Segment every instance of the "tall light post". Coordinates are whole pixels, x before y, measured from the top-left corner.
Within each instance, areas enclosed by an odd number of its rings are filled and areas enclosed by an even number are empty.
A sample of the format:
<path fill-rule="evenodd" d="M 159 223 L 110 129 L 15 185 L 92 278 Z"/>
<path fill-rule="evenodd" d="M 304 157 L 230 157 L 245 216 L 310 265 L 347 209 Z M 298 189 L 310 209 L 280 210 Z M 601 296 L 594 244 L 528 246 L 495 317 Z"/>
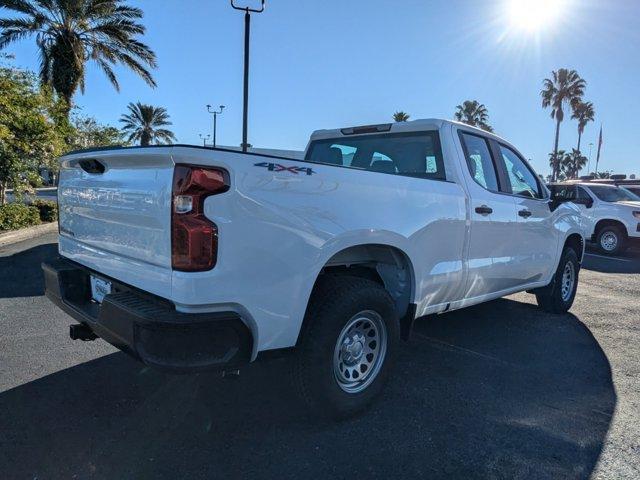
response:
<path fill-rule="evenodd" d="M 220 105 L 219 107 L 220 111 L 213 110 L 211 109 L 211 105 L 207 105 L 207 109 L 210 114 L 213 114 L 213 145 L 214 149 L 216 146 L 216 142 L 217 120 L 217 115 L 222 114 L 223 111 L 225 107 L 224 105 Z"/>
<path fill-rule="evenodd" d="M 588 161 L 587 174 L 590 175 L 590 167 L 591 155 L 593 144 L 594 143 L 589 143 L 589 154 Z"/>
<path fill-rule="evenodd" d="M 203 141 L 203 146 L 206 147 L 206 143 L 207 141 L 211 136 L 212 135 L 208 134 L 206 136 L 202 134 L 199 134 L 199 136 Z"/>
<path fill-rule="evenodd" d="M 248 127 L 248 111 L 249 65 L 249 50 L 250 28 L 250 13 L 262 13 L 265 8 L 265 0 L 261 0 L 261 9 L 252 9 L 247 6 L 243 7 L 237 6 L 233 0 L 230 0 L 231 5 L 234 9 L 246 12 L 245 13 L 244 20 L 245 20 L 244 43 L 244 83 L 243 106 L 243 130 L 242 151 L 246 153 L 248 145 L 247 133 Z"/>

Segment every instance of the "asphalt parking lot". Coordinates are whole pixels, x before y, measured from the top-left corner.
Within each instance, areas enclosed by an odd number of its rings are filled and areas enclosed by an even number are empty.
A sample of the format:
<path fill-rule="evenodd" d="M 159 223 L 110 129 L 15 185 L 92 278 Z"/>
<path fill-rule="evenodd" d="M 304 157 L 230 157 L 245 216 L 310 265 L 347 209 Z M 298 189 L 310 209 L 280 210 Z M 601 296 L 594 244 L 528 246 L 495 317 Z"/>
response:
<path fill-rule="evenodd" d="M 156 373 L 103 342 L 72 342 L 68 337 L 69 318 L 45 299 L 39 264 L 56 253 L 55 235 L 48 236 L 0 250 L 0 477 L 9 479 L 94 478 L 126 479 L 167 478 L 570 478 L 640 478 L 640 254 L 636 252 L 619 259 L 587 255 L 575 304 L 569 314 L 556 316 L 543 313 L 534 306 L 534 297 L 524 293 L 475 307 L 419 321 L 413 340 L 404 346 L 395 374 L 380 401 L 366 415 L 341 423 L 324 423 L 308 418 L 291 397 L 282 359 L 243 370 L 238 380 L 222 380 L 211 374 L 176 376 Z"/>

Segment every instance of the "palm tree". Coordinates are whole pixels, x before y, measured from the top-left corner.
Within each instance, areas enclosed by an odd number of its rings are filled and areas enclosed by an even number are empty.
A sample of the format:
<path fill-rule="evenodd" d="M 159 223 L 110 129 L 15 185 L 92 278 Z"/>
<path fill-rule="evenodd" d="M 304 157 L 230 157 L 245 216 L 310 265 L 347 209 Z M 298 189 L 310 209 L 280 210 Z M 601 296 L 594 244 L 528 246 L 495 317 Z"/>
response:
<path fill-rule="evenodd" d="M 0 50 L 14 42 L 34 35 L 40 55 L 40 77 L 42 82 L 51 86 L 67 103 L 66 114 L 70 111 L 72 99 L 78 88 L 84 93 L 86 65 L 89 61 L 94 61 L 118 91 L 120 87 L 113 68 L 116 64 L 123 64 L 140 76 L 147 83 L 155 88 L 156 84 L 147 67 L 156 68 L 155 52 L 135 37 L 145 33 L 145 27 L 136 21 L 144 16 L 142 10 L 124 4 L 122 0 L 0 0 L 0 7 L 16 12 L 21 16 L 10 18 L 0 18 Z"/>
<path fill-rule="evenodd" d="M 410 117 L 410 115 L 403 111 L 398 111 L 393 114 L 393 120 L 396 122 L 407 122 Z"/>
<path fill-rule="evenodd" d="M 457 105 L 455 115 L 456 120 L 460 121 L 469 125 L 478 127 L 489 132 L 493 132 L 493 128 L 488 123 L 488 111 L 484 104 L 482 104 L 475 100 L 465 100 L 462 105 Z"/>
<path fill-rule="evenodd" d="M 578 120 L 578 137 L 577 150 L 580 151 L 581 137 L 588 122 L 594 121 L 595 113 L 594 108 L 592 102 L 583 102 L 581 101 L 573 107 L 572 119 Z"/>
<path fill-rule="evenodd" d="M 562 172 L 567 179 L 574 179 L 578 177 L 578 174 L 581 169 L 584 168 L 587 163 L 588 159 L 582 155 L 580 151 L 576 149 L 572 149 L 572 153 L 565 153 L 561 159 L 561 163 L 560 167 Z"/>
<path fill-rule="evenodd" d="M 611 172 L 609 171 L 601 171 L 601 172 L 594 173 L 596 172 L 591 173 L 592 176 L 597 179 L 606 179 L 610 178 L 611 174 Z"/>
<path fill-rule="evenodd" d="M 563 170 L 563 165 L 565 162 L 566 153 L 565 150 L 559 150 L 556 152 L 551 152 L 549 155 L 549 165 L 552 171 L 551 181 L 561 180 L 558 178 Z"/>
<path fill-rule="evenodd" d="M 575 70 L 569 70 L 563 68 L 552 72 L 552 78 L 543 80 L 543 89 L 541 92 L 543 108 L 551 107 L 551 118 L 556 120 L 556 127 L 554 147 L 554 153 L 557 157 L 558 149 L 560 124 L 564 118 L 564 112 L 563 107 L 568 104 L 574 107 L 581 101 L 586 85 L 586 83 Z M 557 168 L 553 172 L 552 176 L 554 180 L 558 172 Z"/>
<path fill-rule="evenodd" d="M 172 131 L 161 127 L 172 125 L 169 120 L 169 116 L 165 108 L 146 105 L 138 102 L 135 104 L 131 102 L 128 106 L 129 113 L 121 115 L 120 122 L 124 123 L 123 130 L 128 136 L 128 142 L 139 141 L 141 146 L 147 146 L 154 142 L 156 145 L 169 144 L 176 140 L 175 136 Z"/>

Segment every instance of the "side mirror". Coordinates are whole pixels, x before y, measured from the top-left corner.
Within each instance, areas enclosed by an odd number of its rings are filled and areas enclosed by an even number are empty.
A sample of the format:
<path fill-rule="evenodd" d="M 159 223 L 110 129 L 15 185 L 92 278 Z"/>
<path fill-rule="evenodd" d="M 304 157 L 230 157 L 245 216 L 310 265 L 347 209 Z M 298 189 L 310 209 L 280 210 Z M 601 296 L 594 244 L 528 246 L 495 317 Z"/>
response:
<path fill-rule="evenodd" d="M 572 202 L 579 205 L 583 205 L 587 208 L 591 208 L 593 205 L 593 199 L 589 198 L 577 198 L 572 200 Z"/>

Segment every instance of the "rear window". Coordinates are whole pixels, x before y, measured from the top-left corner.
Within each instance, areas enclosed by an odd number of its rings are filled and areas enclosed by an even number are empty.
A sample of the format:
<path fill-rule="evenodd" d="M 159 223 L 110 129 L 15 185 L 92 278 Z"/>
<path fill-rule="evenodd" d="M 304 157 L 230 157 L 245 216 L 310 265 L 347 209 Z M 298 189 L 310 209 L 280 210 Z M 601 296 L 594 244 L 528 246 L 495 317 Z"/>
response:
<path fill-rule="evenodd" d="M 306 155 L 305 160 L 318 163 L 392 174 L 439 180 L 446 179 L 443 160 L 437 131 L 424 132 L 346 137 L 337 139 L 319 140 L 312 142 Z"/>

